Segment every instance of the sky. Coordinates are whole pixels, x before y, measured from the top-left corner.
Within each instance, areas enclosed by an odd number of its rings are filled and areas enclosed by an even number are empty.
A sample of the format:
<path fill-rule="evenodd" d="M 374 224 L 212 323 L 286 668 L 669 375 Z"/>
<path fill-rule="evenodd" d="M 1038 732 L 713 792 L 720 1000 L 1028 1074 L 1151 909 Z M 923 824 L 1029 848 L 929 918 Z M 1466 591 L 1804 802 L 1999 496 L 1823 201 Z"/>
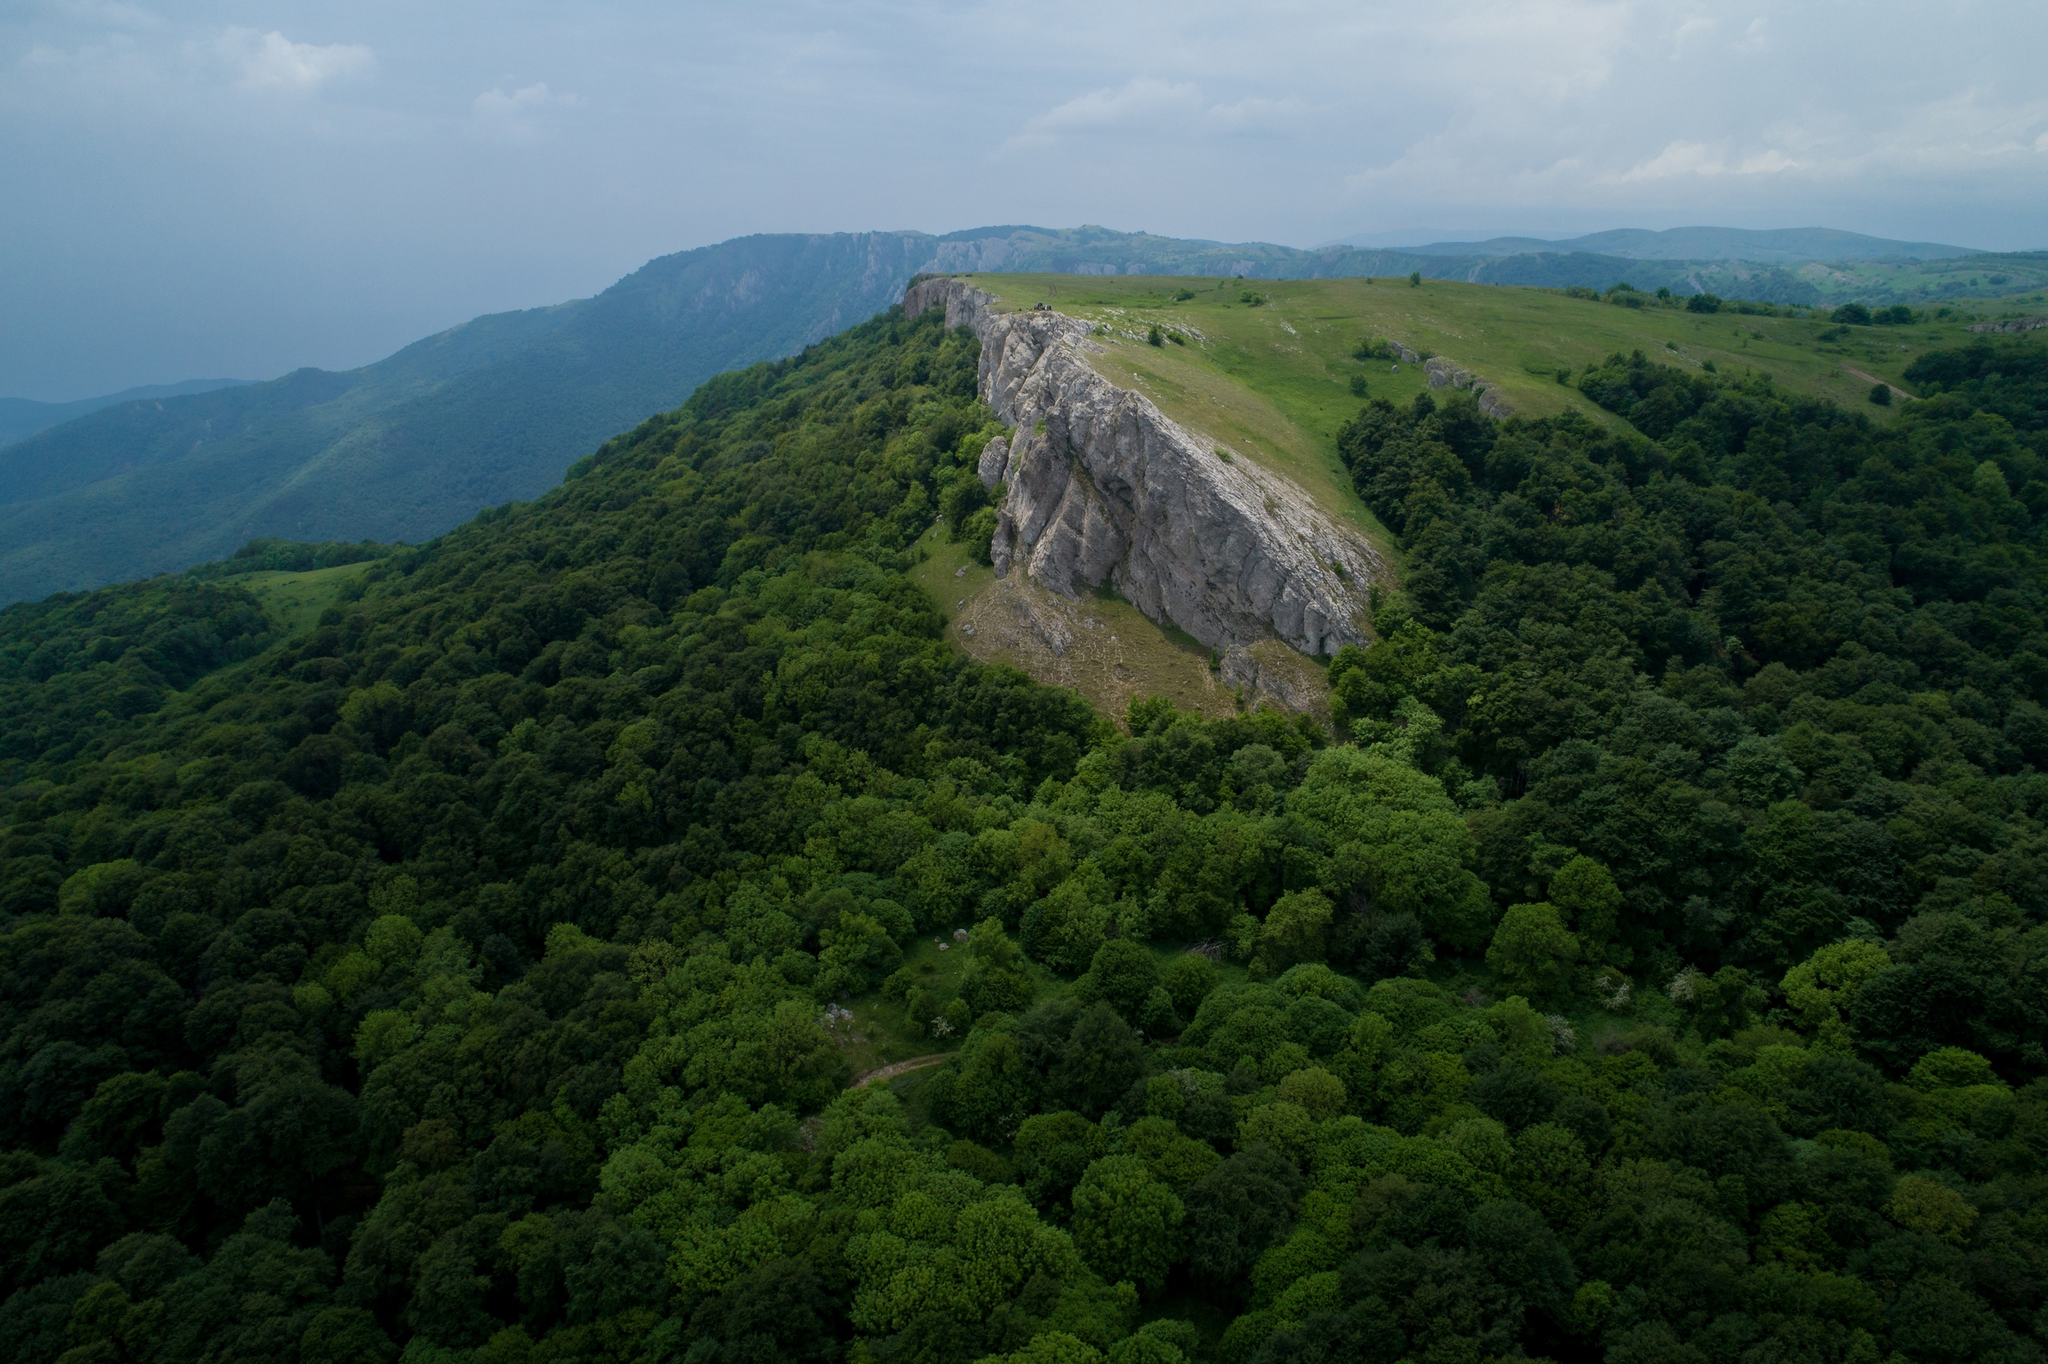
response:
<path fill-rule="evenodd" d="M 1993 249 L 2048 248 L 2048 6 L 2032 0 L 1730 2 L 1595 0 L 1263 0 L 999 0 L 756 0 L 729 5 L 645 0 L 257 3 L 0 0 L 0 395 L 63 401 L 147 383 L 356 366 L 470 316 L 590 295 L 655 256 L 755 232 L 1096 224 L 1168 235 L 1311 245 L 1352 236 L 1387 245 L 1511 233 L 1563 236 L 1621 226 L 1829 227 Z"/>

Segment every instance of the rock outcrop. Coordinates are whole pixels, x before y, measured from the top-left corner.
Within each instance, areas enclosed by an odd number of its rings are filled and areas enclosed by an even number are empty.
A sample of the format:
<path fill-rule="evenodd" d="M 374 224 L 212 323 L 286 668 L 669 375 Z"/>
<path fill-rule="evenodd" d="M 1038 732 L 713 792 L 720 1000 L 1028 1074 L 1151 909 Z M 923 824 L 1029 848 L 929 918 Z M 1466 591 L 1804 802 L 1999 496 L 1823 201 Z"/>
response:
<path fill-rule="evenodd" d="M 1221 659 L 1218 674 L 1222 682 L 1248 697 L 1256 695 L 1270 699 L 1284 709 L 1299 712 L 1328 712 L 1328 684 L 1320 669 L 1281 647 L 1276 641 L 1268 640 L 1251 645 L 1235 645 Z"/>
<path fill-rule="evenodd" d="M 1513 409 L 1489 381 L 1464 369 L 1441 357 L 1432 357 L 1424 364 L 1428 385 L 1433 388 L 1473 389 L 1480 409 L 1487 416 L 1499 419 L 1511 415 Z"/>
<path fill-rule="evenodd" d="M 1007 470 L 1009 457 L 1009 445 L 1003 437 L 995 437 L 984 449 L 977 466 L 977 474 L 984 486 L 992 490 L 1003 478 Z"/>
<path fill-rule="evenodd" d="M 1362 534 L 1328 516 L 1300 486 L 1183 429 L 1141 394 L 1118 388 L 1091 369 L 1086 354 L 1103 350 L 1085 323 L 1054 312 L 998 312 L 994 298 L 963 280 L 940 278 L 916 282 L 905 295 L 907 315 L 943 306 L 948 326 L 969 326 L 981 341 L 980 386 L 983 399 L 1014 429 L 999 476 L 1007 485 L 992 549 L 998 575 L 1017 571 L 1064 597 L 1107 583 L 1155 622 L 1172 624 L 1216 651 L 1275 637 L 1305 654 L 1320 655 L 1368 638 L 1368 584 L 1392 579 L 1383 559 Z"/>

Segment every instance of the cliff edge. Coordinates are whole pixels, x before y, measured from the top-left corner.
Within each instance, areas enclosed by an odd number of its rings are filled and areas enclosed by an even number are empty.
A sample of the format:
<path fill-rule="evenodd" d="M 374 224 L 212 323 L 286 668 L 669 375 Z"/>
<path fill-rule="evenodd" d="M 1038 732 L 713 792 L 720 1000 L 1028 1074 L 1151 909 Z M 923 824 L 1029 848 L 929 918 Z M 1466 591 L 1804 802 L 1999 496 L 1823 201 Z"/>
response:
<path fill-rule="evenodd" d="M 904 296 L 907 316 L 943 306 L 948 327 L 968 326 L 981 341 L 980 395 L 1016 434 L 983 474 L 1007 484 L 992 548 L 999 577 L 1019 568 L 1030 580 L 1065 597 L 1108 583 L 1154 622 L 1174 625 L 1237 663 L 1249 644 L 1273 637 L 1312 657 L 1368 640 L 1368 585 L 1393 579 L 1379 551 L 1358 531 L 1331 518 L 1298 484 L 1246 460 L 1233 460 L 1165 416 L 1148 398 L 1112 384 L 1092 370 L 1085 355 L 1101 348 L 1085 323 L 1054 312 L 999 312 L 993 296 L 960 279 L 940 278 L 915 282 Z"/>

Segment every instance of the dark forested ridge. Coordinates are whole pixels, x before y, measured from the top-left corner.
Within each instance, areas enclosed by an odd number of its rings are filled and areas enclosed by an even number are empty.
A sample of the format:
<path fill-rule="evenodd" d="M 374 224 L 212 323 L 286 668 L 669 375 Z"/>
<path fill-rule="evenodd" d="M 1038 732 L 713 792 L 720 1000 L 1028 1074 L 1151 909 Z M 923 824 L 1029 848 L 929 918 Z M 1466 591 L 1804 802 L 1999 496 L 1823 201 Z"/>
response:
<path fill-rule="evenodd" d="M 1547 1359 L 1852 1363 L 2040 1359 L 2048 1274 L 2048 628 L 2042 623 L 2043 351 L 1993 345 L 1920 361 L 1921 401 L 1890 426 L 1620 355 L 1576 381 L 1643 436 L 1572 419 L 1494 424 L 1466 403 L 1367 406 L 1339 442 L 1364 497 L 1405 542 L 1407 590 L 1380 603 L 1378 645 L 1331 659 L 1336 730 L 1263 712 L 1211 723 L 1141 702 L 1118 732 L 1069 695 L 960 657 L 906 569 L 935 517 L 974 523 L 976 456 L 998 427 L 973 396 L 974 342 L 927 317 L 881 317 L 791 360 L 728 375 L 579 464 L 561 489 L 374 564 L 361 595 L 286 640 L 229 576 L 166 579 L 0 613 L 0 1355 L 22 1361 L 1014 1361 L 1018 1364 Z M 956 1056 L 897 1085 L 846 1093 L 855 1026 Z"/>

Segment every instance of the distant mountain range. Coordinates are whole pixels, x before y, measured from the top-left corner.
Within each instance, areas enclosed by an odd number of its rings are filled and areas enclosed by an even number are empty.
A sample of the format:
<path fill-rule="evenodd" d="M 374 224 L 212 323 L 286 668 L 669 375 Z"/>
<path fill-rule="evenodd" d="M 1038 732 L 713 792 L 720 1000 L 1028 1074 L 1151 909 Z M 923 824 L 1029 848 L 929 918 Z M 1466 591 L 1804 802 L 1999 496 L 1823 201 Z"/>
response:
<path fill-rule="evenodd" d="M 1886 257 L 1815 262 L 1661 258 L 1651 250 L 1666 238 L 1708 245 L 1759 238 L 1839 245 L 1880 240 L 1817 230 L 1757 234 L 1715 229 L 1595 234 L 1616 250 L 1488 251 L 1496 242 L 1395 250 L 1218 243 L 1108 230 L 1001 226 L 937 236 L 914 232 L 752 236 L 656 259 L 597 296 L 545 308 L 479 317 L 352 372 L 302 370 L 268 382 L 196 381 L 66 405 L 0 401 L 0 603 L 170 571 L 226 556 L 249 539 L 420 541 L 445 531 L 484 507 L 539 495 L 575 460 L 611 436 L 682 402 L 702 380 L 727 369 L 787 355 L 895 303 L 910 278 L 922 271 L 1233 275 L 1262 279 L 1421 275 L 1494 284 L 1607 287 L 1616 282 L 1779 302 L 1913 302 L 2007 294 L 2048 286 L 2048 252 L 1913 259 L 1891 242 Z"/>
<path fill-rule="evenodd" d="M 1637 260 L 1688 261 L 1736 260 L 1763 263 L 1949 259 L 1976 254 L 1975 249 L 1936 243 L 1893 240 L 1827 228 L 1756 230 L 1715 227 L 1685 227 L 1667 230 L 1618 229 L 1558 240 L 1511 236 L 1475 242 L 1448 241 L 1399 249 L 1421 255 L 1498 257 L 1534 253 L 1591 253 Z"/>
<path fill-rule="evenodd" d="M 676 406 L 703 380 L 725 369 L 791 353 L 891 305 L 932 252 L 933 238 L 912 232 L 755 237 L 657 259 L 597 296 L 547 308 L 486 316 L 413 344 L 374 365 L 342 373 L 306 369 L 268 382 L 166 400 L 120 403 L 0 449 L 0 603 L 138 577 L 223 557 L 249 539 L 418 541 L 439 534 L 486 506 L 535 496 L 556 482 L 571 461 L 647 416 Z"/>
<path fill-rule="evenodd" d="M 1666 234 L 1626 229 L 1560 243 L 1517 238 L 1394 249 L 1336 245 L 1307 250 L 1266 243 L 1222 243 L 1119 232 L 1093 226 L 1058 231 L 1032 227 L 980 229 L 937 239 L 934 267 L 955 271 L 1228 275 L 1270 279 L 1404 276 L 1417 271 L 1425 277 L 1505 285 L 1605 288 L 1624 280 L 1641 288 L 1716 294 L 1768 302 L 1831 305 L 1843 302 L 1927 304 L 1962 297 L 1999 296 L 2048 286 L 2048 252 L 1986 253 L 1816 229 L 1757 232 L 1715 228 L 1677 229 Z M 1756 248 L 1751 256 L 1702 255 L 1675 259 L 1659 253 L 1681 244 L 1720 252 L 1746 244 Z M 1802 243 L 1816 249 L 1829 246 L 1862 249 L 1875 254 L 1783 257 L 1772 254 Z M 1579 242 L 1606 241 L 1639 255 L 1581 249 Z"/>
<path fill-rule="evenodd" d="M 126 402 L 177 397 L 246 384 L 251 381 L 228 379 L 201 379 L 168 384 L 134 387 L 117 393 L 66 402 L 46 402 L 17 398 L 0 398 L 0 447 L 39 432 L 100 410 Z"/>

